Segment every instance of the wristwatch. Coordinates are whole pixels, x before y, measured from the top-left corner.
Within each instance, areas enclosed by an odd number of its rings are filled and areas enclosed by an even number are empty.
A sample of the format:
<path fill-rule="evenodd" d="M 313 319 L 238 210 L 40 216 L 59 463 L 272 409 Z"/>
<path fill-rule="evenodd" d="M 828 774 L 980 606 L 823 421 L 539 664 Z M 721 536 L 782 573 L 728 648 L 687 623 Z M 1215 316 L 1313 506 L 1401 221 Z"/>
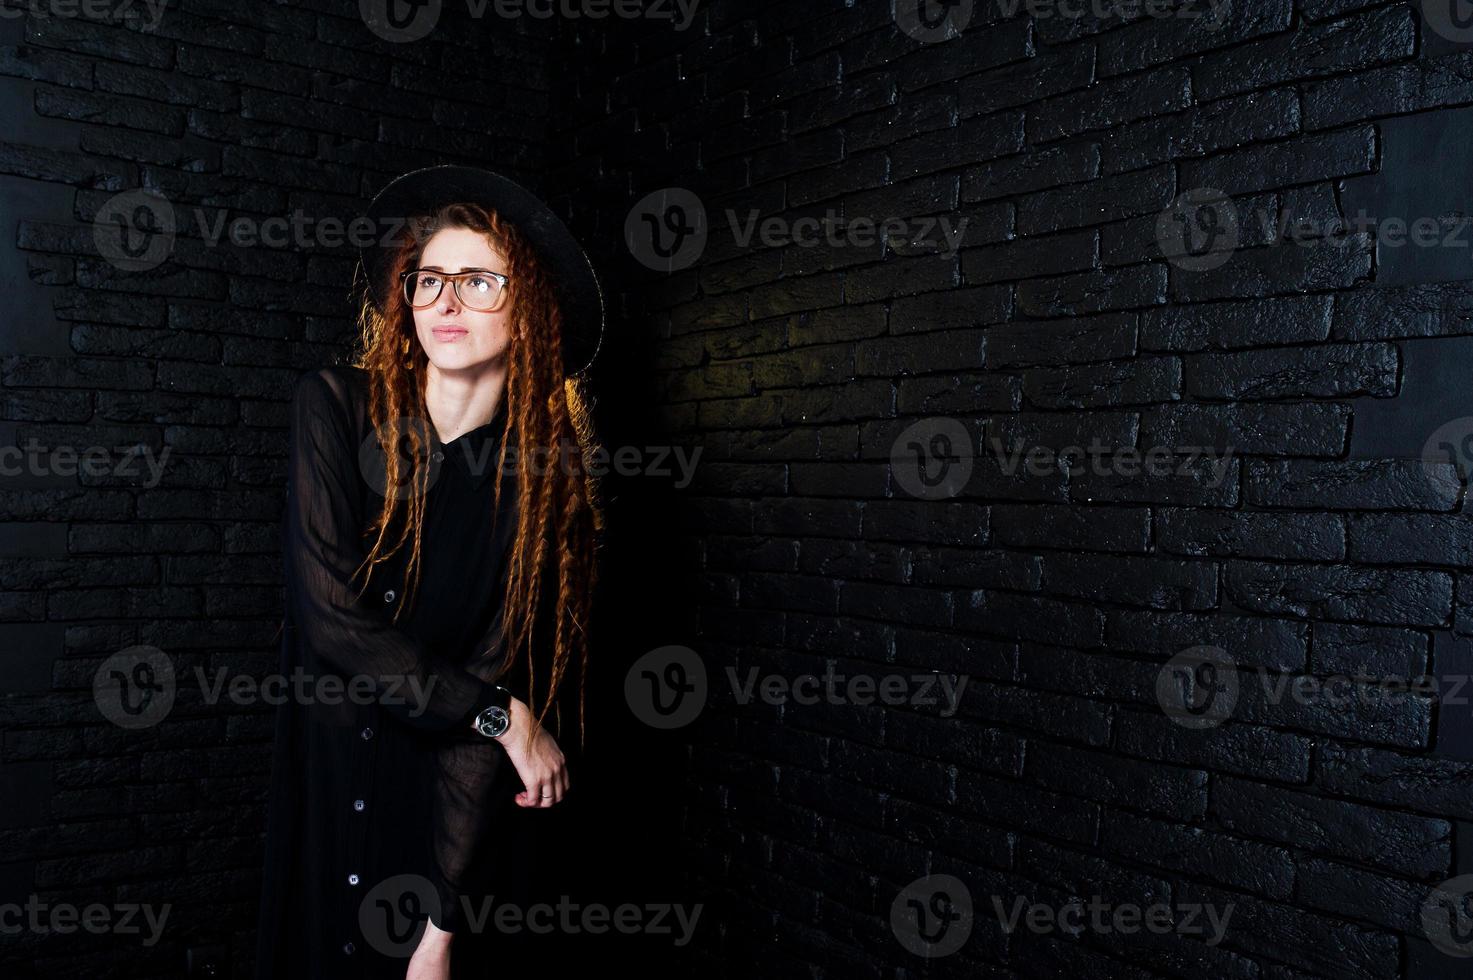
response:
<path fill-rule="evenodd" d="M 474 719 L 473 726 L 481 735 L 490 738 L 496 738 L 505 733 L 510 723 L 510 715 L 506 707 L 502 704 L 492 704 L 478 713 Z M 499 685 L 495 685 L 501 700 L 509 702 L 510 692 Z"/>

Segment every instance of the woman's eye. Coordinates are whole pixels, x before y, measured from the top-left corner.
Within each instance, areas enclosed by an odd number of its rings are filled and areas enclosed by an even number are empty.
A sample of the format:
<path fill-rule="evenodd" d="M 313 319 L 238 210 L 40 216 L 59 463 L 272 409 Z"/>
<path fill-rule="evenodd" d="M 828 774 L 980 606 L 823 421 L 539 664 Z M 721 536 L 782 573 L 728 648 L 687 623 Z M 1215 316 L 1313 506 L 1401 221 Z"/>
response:
<path fill-rule="evenodd" d="M 480 292 L 488 291 L 491 287 L 491 283 L 489 279 L 479 276 L 467 278 L 468 285 Z"/>
<path fill-rule="evenodd" d="M 418 284 L 422 287 L 427 287 L 435 285 L 438 282 L 437 277 L 429 274 L 424 274 L 419 277 Z"/>

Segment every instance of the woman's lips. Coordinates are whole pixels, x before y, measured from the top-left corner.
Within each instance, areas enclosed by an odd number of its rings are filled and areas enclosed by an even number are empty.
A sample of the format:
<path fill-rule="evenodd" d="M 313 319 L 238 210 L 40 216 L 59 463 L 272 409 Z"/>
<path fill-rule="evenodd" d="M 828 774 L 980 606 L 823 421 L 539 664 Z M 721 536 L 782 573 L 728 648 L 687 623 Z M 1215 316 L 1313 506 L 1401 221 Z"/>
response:
<path fill-rule="evenodd" d="M 468 331 L 462 328 L 454 327 L 436 327 L 432 329 L 432 333 L 437 340 L 444 342 L 452 342 L 466 335 Z"/>

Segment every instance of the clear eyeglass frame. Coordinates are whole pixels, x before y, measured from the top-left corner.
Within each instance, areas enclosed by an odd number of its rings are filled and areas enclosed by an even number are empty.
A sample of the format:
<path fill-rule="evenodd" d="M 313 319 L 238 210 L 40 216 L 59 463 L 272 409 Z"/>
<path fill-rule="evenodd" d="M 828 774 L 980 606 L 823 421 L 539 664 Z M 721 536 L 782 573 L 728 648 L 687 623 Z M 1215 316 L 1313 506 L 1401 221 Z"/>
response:
<path fill-rule="evenodd" d="M 400 274 L 403 293 L 412 308 L 421 309 L 430 306 L 440 297 L 446 279 L 450 281 L 457 300 L 469 309 L 486 312 L 496 309 L 505 292 L 509 277 L 503 274 L 485 270 L 470 270 L 458 273 L 447 273 L 429 269 L 410 269 Z M 495 284 L 494 289 L 462 291 L 462 283 L 465 279 L 486 279 Z M 434 277 L 438 282 L 431 291 L 418 283 L 421 275 Z"/>

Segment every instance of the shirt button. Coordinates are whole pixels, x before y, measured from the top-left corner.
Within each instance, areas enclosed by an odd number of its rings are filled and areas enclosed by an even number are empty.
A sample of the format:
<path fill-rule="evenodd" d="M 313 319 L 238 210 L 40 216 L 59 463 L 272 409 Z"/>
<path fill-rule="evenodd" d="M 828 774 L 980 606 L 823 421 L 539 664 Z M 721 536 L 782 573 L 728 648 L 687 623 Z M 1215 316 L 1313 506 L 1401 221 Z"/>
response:
<path fill-rule="evenodd" d="M 360 879 L 357 874 L 348 874 L 348 883 L 351 885 L 355 885 L 359 884 Z"/>
<path fill-rule="evenodd" d="M 353 801 L 353 807 L 355 811 L 363 811 L 365 807 L 365 801 L 361 799 Z"/>
<path fill-rule="evenodd" d="M 361 732 L 361 737 L 365 740 L 371 739 L 373 735 L 373 731 L 371 727 L 365 727 Z"/>
<path fill-rule="evenodd" d="M 355 950 L 355 945 L 351 942 L 346 942 L 342 948 L 344 954 L 349 955 L 353 954 Z"/>
<path fill-rule="evenodd" d="M 436 450 L 432 455 L 432 459 L 437 462 L 443 461 L 444 457 L 443 451 Z"/>
<path fill-rule="evenodd" d="M 396 595 L 395 590 L 387 590 L 384 594 L 383 598 L 386 603 L 394 602 Z"/>

